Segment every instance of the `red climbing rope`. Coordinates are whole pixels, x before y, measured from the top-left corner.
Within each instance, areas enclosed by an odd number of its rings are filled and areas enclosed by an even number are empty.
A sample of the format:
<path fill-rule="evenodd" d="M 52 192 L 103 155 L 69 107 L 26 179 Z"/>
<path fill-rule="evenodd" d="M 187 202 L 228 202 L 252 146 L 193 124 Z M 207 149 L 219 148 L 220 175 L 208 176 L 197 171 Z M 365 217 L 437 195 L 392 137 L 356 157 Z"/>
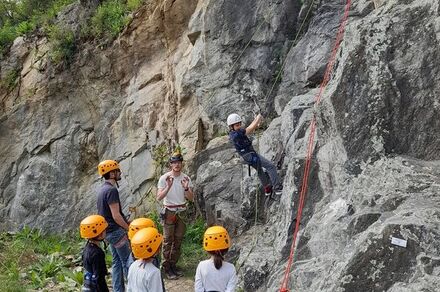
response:
<path fill-rule="evenodd" d="M 308 142 L 307 152 L 301 188 L 298 210 L 295 229 L 293 233 L 293 238 L 289 257 L 287 265 L 280 290 L 280 292 L 288 292 L 287 286 L 290 272 L 293 262 L 294 254 L 296 245 L 295 245 L 300 224 L 308 186 L 308 182 L 314 145 L 314 141 L 316 129 L 316 117 L 313 116 L 310 127 L 310 132 Z M 316 94 L 314 106 L 317 107 L 319 104 L 325 88 L 329 81 L 334 65 L 339 47 L 344 35 L 346 25 L 351 4 L 351 0 L 347 0 L 344 13 L 337 33 L 335 43 L 330 57 L 328 62 L 322 83 L 321 83 L 319 92 Z"/>

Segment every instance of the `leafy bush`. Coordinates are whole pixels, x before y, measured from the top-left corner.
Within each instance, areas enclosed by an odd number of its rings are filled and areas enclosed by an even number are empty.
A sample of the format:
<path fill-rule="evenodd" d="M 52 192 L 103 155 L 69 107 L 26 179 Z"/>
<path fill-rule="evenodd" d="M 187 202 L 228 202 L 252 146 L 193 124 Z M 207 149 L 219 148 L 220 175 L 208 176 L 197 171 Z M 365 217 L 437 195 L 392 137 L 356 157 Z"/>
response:
<path fill-rule="evenodd" d="M 25 21 L 21 22 L 17 25 L 16 30 L 17 35 L 24 35 L 28 33 L 33 31 L 35 28 L 35 23 L 34 23 L 30 21 Z"/>
<path fill-rule="evenodd" d="M 55 276 L 59 279 L 65 279 L 60 273 L 62 269 L 66 264 L 64 260 L 59 257 L 61 256 L 54 254 L 49 255 L 51 256 L 45 256 L 38 262 L 32 266 L 30 274 L 31 276 L 31 281 L 35 289 L 36 288 L 43 288 L 49 280 L 52 280 Z"/>
<path fill-rule="evenodd" d="M 25 18 L 46 10 L 51 6 L 54 1 L 55 0 L 23 0 L 18 3 L 17 8 L 18 12 Z"/>
<path fill-rule="evenodd" d="M 202 245 L 204 230 L 205 232 L 205 222 L 201 218 L 197 218 L 193 223 L 187 224 L 187 228 L 182 246 L 182 256 L 179 264 L 186 273 L 186 276 L 193 277 L 195 273 L 198 263 L 202 260 L 206 259 L 207 255 L 203 249 Z"/>
<path fill-rule="evenodd" d="M 51 49 L 50 56 L 52 61 L 56 64 L 60 64 L 62 63 L 69 64 L 73 57 L 76 50 L 75 36 L 72 30 L 66 28 L 62 28 L 56 25 L 51 25 L 53 26 L 49 26 L 47 30 L 49 39 L 51 43 Z"/>
<path fill-rule="evenodd" d="M 197 218 L 194 222 L 188 225 L 185 235 L 185 240 L 189 243 L 199 244 L 201 247 L 203 239 L 203 235 L 205 231 L 205 223 L 201 218 Z"/>
<path fill-rule="evenodd" d="M 41 20 L 44 21 L 50 21 L 55 18 L 62 9 L 66 6 L 76 1 L 77 0 L 52 0 L 49 2 L 52 2 L 50 6 L 46 9 L 45 9 L 43 14 L 41 16 Z M 42 21 L 41 24 L 45 24 Z"/>
<path fill-rule="evenodd" d="M 40 230 L 36 230 L 26 227 L 16 234 L 0 233 L 0 287 L 5 291 L 29 291 L 31 288 L 38 289 L 42 288 L 46 292 L 45 288 L 49 283 L 59 285 L 63 287 L 61 291 L 77 291 L 82 281 L 82 272 L 78 272 L 77 269 L 70 271 L 75 264 L 75 255 L 80 255 L 80 248 L 83 242 L 79 240 L 78 236 L 64 235 L 60 236 L 47 234 L 43 234 Z M 71 287 L 66 289 L 61 282 L 65 283 L 66 287 Z"/>
<path fill-rule="evenodd" d="M 9 47 L 16 37 L 27 34 L 42 26 L 47 25 L 54 19 L 64 6 L 74 2 L 76 0 L 24 0 L 20 1 L 0 0 L 0 57 L 1 59 Z"/>
<path fill-rule="evenodd" d="M 12 43 L 16 37 L 16 31 L 15 27 L 9 24 L 6 24 L 0 28 L 0 58 L 4 57 L 3 56 L 7 51 L 9 47 Z"/>
<path fill-rule="evenodd" d="M 100 5 L 97 10 L 95 15 L 91 18 L 91 32 L 95 37 L 112 39 L 116 37 L 122 30 L 128 22 L 129 20 L 127 16 L 127 7 L 119 0 L 110 0 Z"/>
<path fill-rule="evenodd" d="M 71 279 L 75 282 L 80 286 L 83 284 L 84 276 L 83 272 L 81 271 L 71 271 L 68 269 L 63 269 L 63 275 L 66 277 Z"/>
<path fill-rule="evenodd" d="M 58 13 L 67 5 L 76 1 L 74 0 L 24 0 L 18 1 L 0 0 L 0 58 L 2 58 L 15 38 L 21 35 L 25 35 L 33 31 L 37 28 L 51 26 Z M 140 7 L 146 0 L 109 0 L 102 2 L 91 19 L 85 20 L 86 25 L 81 27 L 81 37 L 92 37 L 108 41 L 113 39 L 120 33 L 130 20 L 130 13 Z M 61 34 L 66 33 L 65 37 L 61 38 L 57 36 L 52 57 L 55 63 L 61 63 L 65 61 L 69 61 L 75 50 L 73 33 L 69 30 L 60 28 Z"/>

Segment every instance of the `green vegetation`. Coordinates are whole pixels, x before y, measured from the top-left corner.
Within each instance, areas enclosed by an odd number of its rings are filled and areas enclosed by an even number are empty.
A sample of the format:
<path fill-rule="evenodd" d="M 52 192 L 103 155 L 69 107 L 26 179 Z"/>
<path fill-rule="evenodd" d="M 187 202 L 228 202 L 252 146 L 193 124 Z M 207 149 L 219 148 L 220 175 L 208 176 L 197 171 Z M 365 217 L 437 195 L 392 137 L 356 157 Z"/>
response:
<path fill-rule="evenodd" d="M 5 74 L 7 75 L 5 77 L 3 80 L 1 80 L 0 86 L 5 88 L 9 91 L 12 91 L 17 86 L 19 78 L 20 72 L 18 69 L 14 69 Z"/>
<path fill-rule="evenodd" d="M 41 289 L 50 286 L 57 285 L 64 291 L 77 291 L 82 283 L 82 272 L 74 268 L 80 264 L 80 252 L 83 242 L 77 237 L 70 235 L 59 236 L 55 235 L 45 235 L 41 231 L 28 228 L 24 228 L 18 234 L 0 233 L 0 287 L 5 287 L 6 291 L 26 291 L 30 289 Z"/>
<path fill-rule="evenodd" d="M 126 14 L 128 9 L 121 0 L 110 0 L 101 4 L 98 8 L 95 15 L 91 19 L 91 31 L 92 35 L 98 38 L 113 39 L 118 35 L 128 22 L 130 20 Z"/>
<path fill-rule="evenodd" d="M 75 1 L 76 0 L 24 0 L 20 1 L 0 0 L 0 59 L 4 55 L 15 38 L 22 35 L 25 35 L 33 31 L 38 27 L 42 27 L 51 23 L 64 6 Z"/>
<path fill-rule="evenodd" d="M 100 39 L 106 42 L 110 41 L 117 37 L 130 21 L 132 16 L 131 13 L 140 7 L 146 0 L 106 0 L 97 9 L 95 13 L 91 18 L 88 25 L 83 27 L 81 33 L 83 37 L 87 37 L 91 36 L 96 39 Z"/>
<path fill-rule="evenodd" d="M 59 291 L 78 291 L 83 282 L 83 274 L 81 266 L 81 250 L 86 242 L 75 235 L 50 235 L 26 227 L 16 234 L 0 233 L 0 287 L 7 292 L 25 291 L 42 289 L 47 292 L 53 289 Z M 205 222 L 199 218 L 195 220 L 187 219 L 187 229 L 182 247 L 182 254 L 179 264 L 186 273 L 186 277 L 193 277 L 198 263 L 207 257 L 202 247 L 203 234 L 205 230 Z M 155 221 L 160 230 L 162 229 L 157 213 L 146 215 Z M 107 267 L 111 266 L 111 254 L 108 248 L 106 255 Z"/>
<path fill-rule="evenodd" d="M 55 19 L 58 13 L 67 5 L 76 1 L 74 0 L 24 0 L 18 1 L 4 0 L 0 0 L 0 58 L 3 57 L 16 37 L 26 35 L 33 32 L 38 28 L 42 28 L 49 38 L 52 44 L 52 49 L 51 58 L 56 63 L 69 62 L 74 54 L 76 45 L 76 40 L 80 37 L 104 40 L 104 43 L 111 41 L 119 34 L 130 21 L 132 12 L 139 8 L 146 0 L 107 0 L 102 2 L 93 14 L 90 19 L 85 19 L 82 27 L 80 36 L 75 35 L 72 31 L 67 28 L 54 25 Z"/>
<path fill-rule="evenodd" d="M 76 47 L 75 38 L 73 31 L 65 28 L 61 28 L 61 27 L 57 25 L 47 26 L 48 39 L 49 38 L 51 45 L 50 57 L 52 61 L 56 64 L 66 63 L 70 63 L 74 55 Z"/>
<path fill-rule="evenodd" d="M 16 29 L 9 25 L 5 25 L 7 26 L 2 26 L 0 29 L 0 58 L 2 58 L 7 49 L 16 37 Z"/>
<path fill-rule="evenodd" d="M 185 276 L 190 277 L 194 277 L 198 263 L 202 260 L 209 258 L 207 254 L 203 249 L 202 244 L 203 240 L 203 236 L 205 229 L 205 223 L 200 217 L 192 223 L 187 224 L 187 228 L 182 246 L 182 255 L 179 264 L 185 273 Z"/>

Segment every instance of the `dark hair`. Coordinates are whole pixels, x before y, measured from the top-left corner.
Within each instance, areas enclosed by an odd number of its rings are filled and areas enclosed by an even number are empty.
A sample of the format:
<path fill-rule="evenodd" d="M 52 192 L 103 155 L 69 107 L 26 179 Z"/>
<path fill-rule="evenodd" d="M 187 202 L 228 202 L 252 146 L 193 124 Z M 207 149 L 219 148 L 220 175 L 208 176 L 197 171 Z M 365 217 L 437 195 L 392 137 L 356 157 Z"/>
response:
<path fill-rule="evenodd" d="M 112 170 L 108 172 L 103 175 L 104 179 L 108 180 L 109 178 L 110 180 L 110 173 L 111 173 L 117 170 L 118 169 L 113 169 L 115 170 Z"/>
<path fill-rule="evenodd" d="M 214 265 L 217 270 L 219 270 L 222 266 L 223 261 L 224 259 L 224 255 L 227 253 L 228 249 L 222 249 L 224 250 L 210 251 L 209 252 L 214 258 Z"/>

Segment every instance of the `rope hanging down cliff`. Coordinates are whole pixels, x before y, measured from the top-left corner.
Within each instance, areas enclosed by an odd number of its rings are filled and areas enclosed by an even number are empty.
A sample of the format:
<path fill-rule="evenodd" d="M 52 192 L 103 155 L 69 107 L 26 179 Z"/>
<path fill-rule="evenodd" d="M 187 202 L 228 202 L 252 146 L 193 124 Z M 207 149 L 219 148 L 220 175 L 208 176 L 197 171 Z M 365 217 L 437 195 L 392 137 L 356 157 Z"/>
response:
<path fill-rule="evenodd" d="M 310 124 L 310 130 L 305 164 L 301 187 L 300 197 L 296 221 L 296 225 L 293 234 L 293 238 L 288 261 L 281 286 L 280 292 L 288 292 L 287 286 L 290 272 L 293 262 L 297 236 L 300 224 L 308 187 L 308 181 L 311 165 L 316 127 L 316 118 L 314 115 Z M 316 108 L 319 106 L 324 90 L 330 79 L 331 73 L 332 73 L 337 53 L 344 35 L 345 28 L 347 23 L 349 10 L 351 5 L 351 0 L 347 0 L 344 13 L 336 36 L 336 40 L 330 57 L 326 69 L 322 83 L 321 83 L 319 92 L 316 94 L 314 106 Z"/>

